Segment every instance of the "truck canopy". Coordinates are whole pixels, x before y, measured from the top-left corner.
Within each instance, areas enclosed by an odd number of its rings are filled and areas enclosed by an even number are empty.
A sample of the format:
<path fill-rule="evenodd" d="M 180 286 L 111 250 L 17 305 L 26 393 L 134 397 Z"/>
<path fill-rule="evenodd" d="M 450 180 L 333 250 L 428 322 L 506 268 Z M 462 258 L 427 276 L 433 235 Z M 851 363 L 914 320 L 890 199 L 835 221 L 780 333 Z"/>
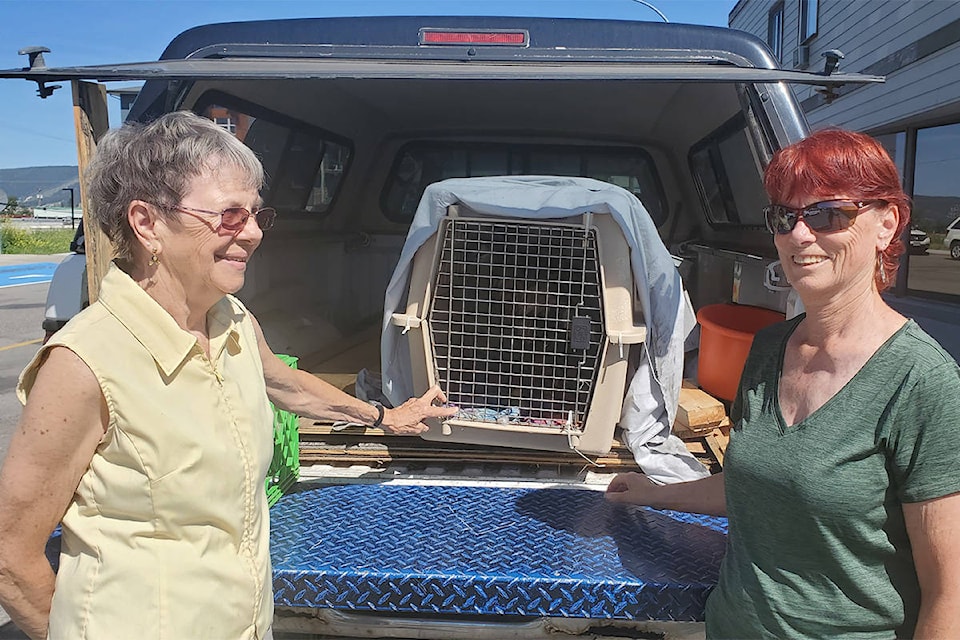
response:
<path fill-rule="evenodd" d="M 582 79 L 771 83 L 782 81 L 833 88 L 848 83 L 883 82 L 883 77 L 854 74 L 805 72 L 781 70 L 764 42 L 745 32 L 705 26 L 628 21 L 561 18 L 542 18 L 405 16 L 297 19 L 213 24 L 192 28 L 172 40 L 158 61 L 54 68 L 35 63 L 29 68 L 0 71 L 0 78 L 22 78 L 43 83 L 66 80 L 126 81 L 155 80 L 145 86 L 130 115 L 131 120 L 151 119 L 170 105 L 159 98 L 169 89 L 167 82 L 203 79 L 389 78 L 482 79 Z M 516 36 L 503 44 L 490 37 L 496 34 Z"/>

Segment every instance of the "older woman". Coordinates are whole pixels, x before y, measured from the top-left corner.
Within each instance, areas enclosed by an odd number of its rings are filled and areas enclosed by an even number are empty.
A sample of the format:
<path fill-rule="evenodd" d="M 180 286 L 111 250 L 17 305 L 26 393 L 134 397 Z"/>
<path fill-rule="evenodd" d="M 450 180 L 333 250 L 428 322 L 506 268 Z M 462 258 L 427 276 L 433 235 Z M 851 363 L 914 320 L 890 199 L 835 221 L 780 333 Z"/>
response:
<path fill-rule="evenodd" d="M 891 637 L 960 638 L 960 372 L 955 361 L 917 325 L 890 308 L 879 294 L 893 283 L 910 205 L 900 186 L 896 168 L 880 145 L 866 135 L 827 129 L 777 152 L 765 174 L 765 186 L 772 203 L 764 213 L 787 277 L 805 305 L 806 314 L 757 334 L 732 412 L 733 426 L 724 473 L 691 483 L 657 487 L 638 474 L 617 476 L 607 489 L 609 500 L 729 516 L 728 546 L 719 581 L 707 605 L 707 636 L 731 638 Z"/>
<path fill-rule="evenodd" d="M 260 204 L 263 169 L 250 149 L 210 121 L 189 113 L 173 113 L 145 126 L 126 126 L 105 136 L 90 169 L 91 196 L 99 223 L 115 245 L 118 257 L 103 281 L 99 299 L 54 336 L 22 374 L 18 391 L 26 404 L 0 477 L 0 604 L 31 637 L 72 638 L 269 638 L 273 607 L 264 478 L 272 456 L 272 415 L 268 402 L 308 417 L 380 425 L 398 433 L 420 432 L 423 418 L 450 415 L 454 410 L 433 405 L 445 399 L 438 388 L 393 410 L 370 406 L 304 372 L 291 370 L 272 354 L 255 319 L 232 294 L 242 287 L 247 263 L 276 214 Z M 55 577 L 44 555 L 45 540 L 62 520 L 63 546 L 59 571 Z"/>

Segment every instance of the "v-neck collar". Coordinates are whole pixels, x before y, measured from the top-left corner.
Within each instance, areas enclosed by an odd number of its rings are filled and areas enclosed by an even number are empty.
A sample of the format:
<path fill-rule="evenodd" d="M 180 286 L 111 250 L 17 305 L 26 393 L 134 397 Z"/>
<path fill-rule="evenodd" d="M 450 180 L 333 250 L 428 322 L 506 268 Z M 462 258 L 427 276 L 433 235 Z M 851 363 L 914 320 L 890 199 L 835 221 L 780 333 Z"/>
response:
<path fill-rule="evenodd" d="M 815 420 L 818 415 L 827 410 L 834 404 L 850 393 L 849 389 L 863 376 L 865 371 L 873 367 L 875 362 L 881 358 L 895 339 L 912 324 L 913 320 L 909 318 L 883 343 L 876 350 L 860 368 L 838 391 L 819 407 L 804 418 L 792 425 L 787 425 L 781 409 L 780 398 L 781 379 L 784 363 L 786 349 L 790 338 L 806 315 L 801 314 L 783 336 L 779 351 L 779 356 L 776 370 L 777 374 L 774 391 L 775 413 L 778 429 L 781 436 L 786 436 L 800 431 L 809 423 Z"/>

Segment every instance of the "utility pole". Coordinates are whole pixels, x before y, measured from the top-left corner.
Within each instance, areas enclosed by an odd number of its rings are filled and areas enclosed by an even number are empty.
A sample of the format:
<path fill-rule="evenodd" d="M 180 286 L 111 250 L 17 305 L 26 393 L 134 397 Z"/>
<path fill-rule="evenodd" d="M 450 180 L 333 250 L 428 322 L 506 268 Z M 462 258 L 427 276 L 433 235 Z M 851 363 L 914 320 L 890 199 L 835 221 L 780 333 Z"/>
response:
<path fill-rule="evenodd" d="M 70 187 L 66 188 L 61 189 L 70 192 L 70 197 L 71 219 L 71 229 L 75 229 L 74 206 L 74 188 Z"/>

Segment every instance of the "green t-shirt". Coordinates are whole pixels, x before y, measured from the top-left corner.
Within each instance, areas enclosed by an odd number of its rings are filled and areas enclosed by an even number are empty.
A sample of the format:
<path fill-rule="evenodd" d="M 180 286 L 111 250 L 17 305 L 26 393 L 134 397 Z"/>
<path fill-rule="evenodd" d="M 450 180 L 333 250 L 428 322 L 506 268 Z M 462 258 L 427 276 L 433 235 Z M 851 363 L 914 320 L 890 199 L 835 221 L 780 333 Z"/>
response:
<path fill-rule="evenodd" d="M 754 340 L 731 416 L 734 424 L 724 466 L 729 535 L 719 581 L 706 606 L 708 638 L 886 638 L 912 636 L 919 609 L 919 590 L 901 503 L 924 501 L 960 491 L 960 369 L 951 357 L 911 320 L 895 333 L 838 393 L 806 419 L 788 428 L 779 410 L 778 389 L 786 343 L 801 317 L 763 330 Z"/>

